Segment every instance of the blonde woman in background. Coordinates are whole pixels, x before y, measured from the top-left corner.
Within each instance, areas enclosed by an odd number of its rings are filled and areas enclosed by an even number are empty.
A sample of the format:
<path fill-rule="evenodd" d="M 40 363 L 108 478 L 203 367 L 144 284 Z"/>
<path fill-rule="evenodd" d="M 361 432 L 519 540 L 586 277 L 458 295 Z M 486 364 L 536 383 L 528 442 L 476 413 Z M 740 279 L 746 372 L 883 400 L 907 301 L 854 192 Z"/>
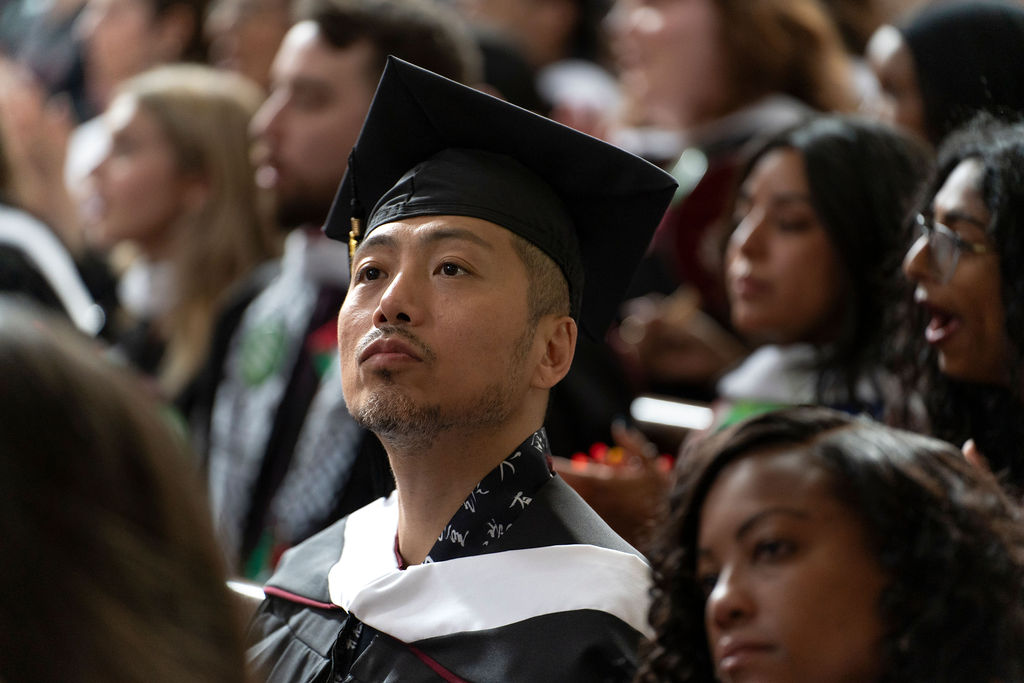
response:
<path fill-rule="evenodd" d="M 132 251 L 133 257 L 121 277 L 117 293 L 129 320 L 118 338 L 120 348 L 133 364 L 155 376 L 165 397 L 179 396 L 205 360 L 215 314 L 230 287 L 255 267 L 275 255 L 278 245 L 271 226 L 268 200 L 256 186 L 249 156 L 248 122 L 262 100 L 258 87 L 241 77 L 196 65 L 158 67 L 125 82 L 103 116 L 113 138 L 108 154 L 92 175 L 96 188 L 90 207 L 89 237 L 98 247 Z"/>

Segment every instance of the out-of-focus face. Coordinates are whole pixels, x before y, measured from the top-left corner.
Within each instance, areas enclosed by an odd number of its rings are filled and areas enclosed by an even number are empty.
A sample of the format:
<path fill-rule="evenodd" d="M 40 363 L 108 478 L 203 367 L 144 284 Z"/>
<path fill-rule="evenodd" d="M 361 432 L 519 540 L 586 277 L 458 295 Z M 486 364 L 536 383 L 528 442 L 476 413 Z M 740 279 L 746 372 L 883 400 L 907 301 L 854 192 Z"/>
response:
<path fill-rule="evenodd" d="M 257 144 L 257 183 L 275 192 L 279 206 L 279 219 L 283 226 L 290 227 L 306 224 L 319 225 L 325 219 L 334 195 L 347 167 L 347 161 L 371 102 L 376 83 L 368 74 L 372 51 L 368 43 L 357 43 L 346 49 L 335 49 L 322 38 L 315 23 L 307 21 L 295 25 L 288 32 L 274 60 L 270 95 L 254 117 L 251 129 Z"/>
<path fill-rule="evenodd" d="M 460 216 L 428 216 L 401 220 L 378 227 L 365 238 L 355 255 L 351 284 L 339 316 L 339 343 L 344 396 L 349 410 L 363 425 L 377 433 L 387 443 L 429 442 L 432 435 L 462 430 L 473 435 L 480 430 L 495 430 L 521 414 L 531 380 L 530 359 L 537 363 L 544 350 L 535 348 L 535 331 L 529 323 L 526 268 L 514 249 L 510 232 L 488 221 Z"/>
<path fill-rule="evenodd" d="M 610 21 L 614 51 L 625 91 L 638 107 L 649 114 L 650 120 L 645 122 L 675 128 L 687 128 L 712 120 L 722 114 L 728 98 L 728 75 L 720 37 L 729 27 L 723 26 L 716 0 L 617 0 Z"/>
<path fill-rule="evenodd" d="M 900 127 L 927 140 L 927 133 L 923 101 L 919 87 L 913 57 L 901 33 L 895 27 L 886 25 L 879 28 L 871 38 L 866 50 L 866 58 L 882 89 L 873 112 L 883 121 Z"/>
<path fill-rule="evenodd" d="M 924 332 L 926 340 L 937 350 L 939 369 L 948 376 L 965 381 L 1004 384 L 1008 381 L 1008 361 L 1010 344 L 1007 338 L 998 254 L 988 234 L 988 227 L 992 217 L 980 191 L 984 168 L 978 159 L 969 159 L 959 164 L 950 174 L 931 203 L 932 220 L 949 228 L 961 239 L 969 243 L 983 246 L 988 253 L 973 253 L 969 250 L 960 250 L 955 268 L 948 279 L 937 268 L 932 251 L 923 237 L 916 240 L 906 255 L 903 266 L 906 276 L 916 284 L 915 301 L 929 312 L 930 320 Z"/>
<path fill-rule="evenodd" d="M 88 0 L 75 28 L 83 40 L 88 89 L 96 104 L 101 107 L 106 105 L 113 89 L 120 82 L 146 69 L 155 63 L 153 39 L 157 28 L 153 8 L 147 0 Z"/>
<path fill-rule="evenodd" d="M 724 468 L 711 488 L 701 509 L 698 539 L 697 577 L 707 592 L 705 618 L 708 646 L 719 680 L 728 683 L 751 681 L 762 683 L 848 683 L 877 681 L 881 672 L 883 626 L 880 614 L 880 597 L 887 580 L 867 539 L 862 521 L 831 493 L 827 473 L 810 463 L 802 452 L 775 450 L 748 455 Z"/>
<path fill-rule="evenodd" d="M 220 0 L 214 4 L 204 26 L 209 42 L 210 61 L 217 67 L 239 72 L 268 89 L 270 82 L 270 70 L 275 54 L 291 24 L 288 3 L 283 0 Z"/>
<path fill-rule="evenodd" d="M 174 223 L 183 212 L 200 181 L 181 172 L 172 146 L 156 119 L 130 96 L 122 95 L 115 99 L 104 116 L 111 133 L 111 146 L 107 156 L 93 172 L 92 177 L 96 195 L 91 203 L 90 239 L 100 246 L 108 247 L 122 241 L 134 242 L 145 253 L 153 257 L 163 256 L 172 239 Z"/>
<path fill-rule="evenodd" d="M 536 67 L 541 67 L 568 56 L 569 42 L 580 17 L 579 0 L 461 0 L 461 4 L 471 21 L 489 27 L 506 35 L 523 50 L 524 57 Z"/>
<path fill-rule="evenodd" d="M 734 212 L 736 226 L 729 240 L 726 253 L 726 282 L 733 324 L 740 333 L 756 341 L 779 343 L 807 342 L 820 343 L 830 341 L 838 331 L 843 311 L 844 269 L 811 202 L 803 158 L 795 149 L 781 148 L 765 154 L 756 164 L 742 186 Z"/>

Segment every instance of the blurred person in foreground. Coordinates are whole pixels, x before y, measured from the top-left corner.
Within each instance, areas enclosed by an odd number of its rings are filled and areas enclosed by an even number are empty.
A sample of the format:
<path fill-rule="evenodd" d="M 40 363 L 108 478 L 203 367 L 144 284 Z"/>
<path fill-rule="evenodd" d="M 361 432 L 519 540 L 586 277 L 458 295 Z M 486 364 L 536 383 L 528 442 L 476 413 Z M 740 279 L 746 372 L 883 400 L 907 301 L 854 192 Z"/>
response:
<path fill-rule="evenodd" d="M 83 681 L 244 683 L 243 617 L 225 583 L 226 570 L 209 521 L 209 513 L 186 442 L 134 376 L 106 361 L 96 346 L 57 320 L 0 298 L 0 549 L 0 579 L 7 588 L 0 595 L 0 678 L 6 681 Z"/>
<path fill-rule="evenodd" d="M 392 53 L 460 81 L 474 82 L 479 74 L 479 56 L 458 17 L 430 0 L 314 0 L 298 7 L 300 20 L 288 31 L 273 63 L 271 92 L 252 120 L 257 182 L 277 198 L 276 226 L 287 235 L 279 268 L 258 273 L 241 287 L 219 318 L 211 355 L 189 416 L 195 448 L 206 461 L 217 528 L 237 573 L 266 580 L 282 552 L 345 514 L 390 491 L 394 485 L 379 442 L 350 418 L 340 391 L 336 359 L 337 315 L 349 282 L 347 248 L 323 236 L 321 229 L 388 55 Z"/>
<path fill-rule="evenodd" d="M 907 387 L 923 396 L 926 428 L 938 436 L 961 446 L 976 459 L 979 453 L 991 469 L 1016 488 L 1024 487 L 1024 404 L 1022 400 L 1024 357 L 1020 341 L 1024 338 L 1024 182 L 1024 123 L 1006 124 L 982 117 L 948 138 L 939 151 L 937 167 L 917 208 L 913 241 L 906 254 L 903 269 L 914 288 L 912 304 L 904 319 L 903 377 Z M 907 422 L 914 425 L 914 413 L 907 413 Z"/>
<path fill-rule="evenodd" d="M 730 682 L 796 683 L 844 681 L 930 683 L 1019 681 L 1024 677 L 1024 510 L 1001 490 L 993 475 L 970 464 L 948 443 L 821 408 L 804 407 L 763 414 L 704 441 L 685 456 L 654 562 L 657 576 L 651 618 L 657 634 L 647 647 L 638 682 Z"/>
<path fill-rule="evenodd" d="M 349 241 L 353 276 L 338 322 L 343 394 L 353 416 L 382 440 L 395 475 L 397 490 L 351 514 L 289 552 L 265 589 L 269 597 L 253 622 L 251 656 L 272 681 L 316 680 L 327 672 L 357 680 L 623 681 L 633 676 L 635 648 L 643 632 L 647 564 L 551 471 L 544 421 L 550 389 L 564 377 L 572 360 L 579 324 L 589 335 L 604 329 L 675 187 L 671 176 L 613 146 L 393 58 L 382 78 L 326 226 L 328 236 Z"/>

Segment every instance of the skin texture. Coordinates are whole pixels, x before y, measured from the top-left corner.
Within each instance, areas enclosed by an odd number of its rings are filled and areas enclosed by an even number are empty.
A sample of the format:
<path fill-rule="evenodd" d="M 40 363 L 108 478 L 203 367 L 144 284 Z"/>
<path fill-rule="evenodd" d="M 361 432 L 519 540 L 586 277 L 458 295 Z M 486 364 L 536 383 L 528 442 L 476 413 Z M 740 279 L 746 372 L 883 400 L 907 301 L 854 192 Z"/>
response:
<path fill-rule="evenodd" d="M 454 216 L 426 216 L 387 223 L 367 235 L 355 255 L 351 284 L 339 317 L 339 345 L 343 390 L 347 406 L 356 420 L 376 433 L 386 447 L 399 490 L 399 549 L 407 563 L 421 562 L 443 527 L 475 484 L 543 423 L 549 389 L 568 372 L 576 341 L 576 324 L 567 315 L 545 315 L 534 325 L 529 324 L 526 269 L 512 245 L 511 232 L 484 220 Z"/>
<path fill-rule="evenodd" d="M 257 142 L 257 181 L 261 186 L 275 191 L 278 197 L 280 222 L 287 228 L 309 223 L 317 224 L 323 220 L 347 167 L 347 159 L 370 105 L 375 86 L 370 80 L 368 67 L 371 51 L 368 43 L 359 43 L 338 51 L 323 40 L 315 23 L 307 21 L 295 25 L 286 35 L 272 66 L 272 85 L 269 97 L 253 118 L 251 130 Z"/>
<path fill-rule="evenodd" d="M 635 99 L 640 110 L 649 112 L 650 122 L 671 127 L 688 128 L 713 119 L 722 113 L 728 96 L 723 84 L 728 82 L 720 39 L 721 17 L 713 0 L 619 0 L 613 12 L 612 23 L 614 49 L 624 87 Z"/>
<path fill-rule="evenodd" d="M 122 241 L 131 241 L 150 257 L 163 256 L 169 248 L 174 222 L 188 207 L 193 198 L 199 199 L 202 183 L 196 178 L 187 176 L 180 171 L 171 145 L 156 119 L 130 96 L 121 96 L 115 100 L 105 116 L 112 135 L 111 151 L 93 172 L 97 201 L 95 220 L 91 226 L 91 239 L 100 246 L 110 246 Z"/>
<path fill-rule="evenodd" d="M 842 284 L 842 266 L 811 203 L 803 159 L 796 150 L 783 148 L 767 154 L 758 162 L 742 186 L 735 210 L 736 227 L 729 240 L 726 256 L 726 278 L 733 325 L 741 333 L 752 340 L 779 343 L 827 341 L 834 334 L 840 315 Z"/>
<path fill-rule="evenodd" d="M 999 260 L 986 231 L 991 215 L 979 191 L 983 169 L 980 160 L 967 159 L 953 170 L 935 197 L 931 206 L 935 221 L 946 225 L 966 241 L 988 246 L 990 251 L 984 254 L 962 253 L 950 282 L 943 284 L 935 272 L 925 240 L 919 239 L 912 245 L 905 258 L 903 267 L 906 275 L 916 285 L 915 301 L 933 314 L 924 333 L 927 341 L 937 349 L 940 372 L 960 380 L 992 384 L 1006 383 L 1009 346 L 1005 326 L 1005 313 L 1002 299 Z"/>
<path fill-rule="evenodd" d="M 710 651 L 721 682 L 806 683 L 873 681 L 880 675 L 882 626 L 878 604 L 886 578 L 867 543 L 862 522 L 831 494 L 827 473 L 808 464 L 805 454 L 789 451 L 761 451 L 730 464 L 720 473 L 701 509 L 697 575 L 708 592 L 705 615 Z"/>
<path fill-rule="evenodd" d="M 871 38 L 866 49 L 866 58 L 879 83 L 881 91 L 873 113 L 881 120 L 900 127 L 927 140 L 924 106 L 918 83 L 913 57 L 901 33 L 894 26 L 886 25 L 879 28 Z"/>
<path fill-rule="evenodd" d="M 525 268 L 516 265 L 507 231 L 479 220 L 460 218 L 449 221 L 414 219 L 384 226 L 372 232 L 361 249 L 340 325 L 345 393 L 351 412 L 379 433 L 407 434 L 421 440 L 434 431 L 453 428 L 484 429 L 505 421 L 523 400 L 525 361 L 532 335 L 526 327 L 526 299 L 515 294 L 525 290 Z M 393 334 L 410 348 L 391 353 L 382 353 L 359 362 L 368 344 Z M 420 237 L 463 224 L 471 224 L 475 230 L 461 237 Z M 412 242 L 423 246 L 407 253 L 400 244 Z M 499 309 L 491 304 L 497 299 L 509 302 Z"/>

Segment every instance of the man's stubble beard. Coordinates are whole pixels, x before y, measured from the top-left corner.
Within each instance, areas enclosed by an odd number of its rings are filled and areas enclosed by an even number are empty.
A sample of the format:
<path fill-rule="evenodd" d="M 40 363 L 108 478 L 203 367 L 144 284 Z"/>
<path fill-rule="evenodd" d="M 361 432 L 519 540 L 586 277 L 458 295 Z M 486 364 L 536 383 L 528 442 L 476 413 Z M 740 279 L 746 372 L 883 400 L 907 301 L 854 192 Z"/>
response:
<path fill-rule="evenodd" d="M 394 380 L 390 371 L 381 371 L 377 376 L 384 381 L 384 386 L 373 391 L 360 405 L 353 408 L 353 416 L 357 423 L 376 434 L 385 445 L 402 450 L 425 450 L 430 448 L 440 435 L 456 431 L 468 434 L 504 424 L 519 407 L 516 401 L 518 394 L 515 390 L 522 383 L 525 361 L 531 347 L 536 327 L 532 326 L 515 343 L 503 376 L 487 386 L 479 395 L 467 397 L 453 405 L 443 406 L 440 402 L 421 404 L 414 402 Z"/>

